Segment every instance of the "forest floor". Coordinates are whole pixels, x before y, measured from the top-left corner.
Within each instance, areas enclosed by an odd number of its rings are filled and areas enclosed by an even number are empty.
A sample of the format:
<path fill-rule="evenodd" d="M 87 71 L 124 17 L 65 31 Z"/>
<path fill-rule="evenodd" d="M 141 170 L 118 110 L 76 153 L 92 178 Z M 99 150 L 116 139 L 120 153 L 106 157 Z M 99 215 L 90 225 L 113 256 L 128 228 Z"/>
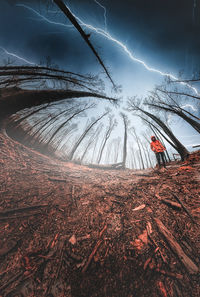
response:
<path fill-rule="evenodd" d="M 165 171 L 149 170 L 145 171 L 121 170 L 100 170 L 63 162 L 44 156 L 12 140 L 5 135 L 0 134 L 0 270 L 0 296 L 4 297 L 33 296 L 37 297 L 50 296 L 93 297 L 97 296 L 134 297 L 150 296 L 196 297 L 200 296 L 199 268 L 199 229 L 200 207 L 199 201 L 200 193 L 200 151 L 191 155 L 187 162 L 172 163 Z"/>

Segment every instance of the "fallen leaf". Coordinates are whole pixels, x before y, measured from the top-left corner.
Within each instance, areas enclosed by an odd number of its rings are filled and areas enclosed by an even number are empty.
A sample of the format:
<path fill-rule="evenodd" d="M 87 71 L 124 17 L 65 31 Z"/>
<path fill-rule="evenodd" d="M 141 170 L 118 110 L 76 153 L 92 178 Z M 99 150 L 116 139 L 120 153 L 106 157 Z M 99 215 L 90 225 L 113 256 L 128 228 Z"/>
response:
<path fill-rule="evenodd" d="M 77 241 L 75 235 L 72 235 L 70 239 L 69 238 L 69 242 L 73 245 L 76 244 Z"/>
<path fill-rule="evenodd" d="M 144 204 L 141 205 L 133 209 L 133 211 L 141 210 L 142 209 L 146 207 L 146 205 Z"/>

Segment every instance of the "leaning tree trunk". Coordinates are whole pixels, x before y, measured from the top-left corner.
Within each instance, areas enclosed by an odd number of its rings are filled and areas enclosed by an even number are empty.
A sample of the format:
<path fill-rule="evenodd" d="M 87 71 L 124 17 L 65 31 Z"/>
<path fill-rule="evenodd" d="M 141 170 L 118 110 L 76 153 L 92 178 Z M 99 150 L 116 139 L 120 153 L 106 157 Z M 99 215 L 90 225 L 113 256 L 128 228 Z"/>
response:
<path fill-rule="evenodd" d="M 70 121 L 75 117 L 86 110 L 90 108 L 89 106 L 87 107 L 85 106 L 84 108 L 80 109 L 79 109 L 66 120 L 60 125 L 58 127 L 53 133 L 50 138 L 46 144 L 46 147 L 48 147 L 48 146 L 52 141 L 58 132 Z"/>
<path fill-rule="evenodd" d="M 114 123 L 110 117 L 110 120 L 108 128 L 105 134 L 105 137 L 104 137 L 102 145 L 100 151 L 99 156 L 97 162 L 99 164 L 101 160 L 103 153 L 105 147 L 108 140 L 109 139 L 112 132 L 115 126 L 115 121 Z"/>
<path fill-rule="evenodd" d="M 155 109 L 166 110 L 164 111 L 169 112 L 176 115 L 180 117 L 184 120 L 190 125 L 199 133 L 200 133 L 200 123 L 186 115 L 184 112 L 184 109 L 180 108 L 180 109 L 171 108 L 170 106 L 168 107 L 155 104 L 146 104 L 148 105 L 157 108 Z"/>
<path fill-rule="evenodd" d="M 65 110 L 61 112 L 60 113 L 55 115 L 51 117 L 46 122 L 46 119 L 42 119 L 42 122 L 36 123 L 36 125 L 34 124 L 30 129 L 30 131 L 33 130 L 34 131 L 30 136 L 28 135 L 29 138 L 31 135 L 32 142 L 35 143 L 38 137 L 42 135 L 46 131 L 56 122 L 58 118 L 62 116 L 63 114 L 66 115 L 66 113 L 70 110 Z M 36 129 L 34 128 L 38 126 L 38 125 L 40 126 Z M 69 109 L 72 111 L 72 108 Z M 29 135 L 30 133 L 29 131 Z"/>
<path fill-rule="evenodd" d="M 94 133 L 90 138 L 90 140 L 89 140 L 87 145 L 81 157 L 80 162 L 82 163 L 84 158 L 85 158 L 86 155 L 89 149 L 94 142 L 96 138 L 98 138 L 99 135 L 101 131 L 101 125 L 99 125 Z"/>
<path fill-rule="evenodd" d="M 67 17 L 74 26 L 78 31 L 84 40 L 88 45 L 96 57 L 98 61 L 103 68 L 108 77 L 112 83 L 115 88 L 115 85 L 108 71 L 100 57 L 90 41 L 88 36 L 84 31 L 77 21 L 75 16 L 71 13 L 67 6 L 64 4 L 62 0 L 54 0 L 55 3 L 60 9 Z"/>
<path fill-rule="evenodd" d="M 105 99 L 112 100 L 111 98 L 96 93 L 90 92 L 70 90 L 27 90 L 19 89 L 12 95 L 5 96 L 0 98 L 0 126 L 3 120 L 7 117 L 23 109 L 28 108 L 46 103 L 48 103 L 65 99 L 77 98 L 86 97 L 92 97 Z"/>
<path fill-rule="evenodd" d="M 105 113 L 101 116 L 98 118 L 93 122 L 89 125 L 83 133 L 75 144 L 71 151 L 70 155 L 69 156 L 69 160 L 72 160 L 75 153 L 81 143 L 88 133 L 97 122 L 101 120 L 104 116 L 108 114 L 108 112 Z"/>
<path fill-rule="evenodd" d="M 181 156 L 181 160 L 183 161 L 188 157 L 189 153 L 185 146 L 179 141 L 173 133 L 164 123 L 164 122 L 159 119 L 159 118 L 152 114 L 146 111 L 139 108 L 138 110 L 139 110 L 143 113 L 149 117 L 154 121 L 161 127 L 168 137 L 169 137 L 176 147 L 176 149 L 180 155 Z"/>

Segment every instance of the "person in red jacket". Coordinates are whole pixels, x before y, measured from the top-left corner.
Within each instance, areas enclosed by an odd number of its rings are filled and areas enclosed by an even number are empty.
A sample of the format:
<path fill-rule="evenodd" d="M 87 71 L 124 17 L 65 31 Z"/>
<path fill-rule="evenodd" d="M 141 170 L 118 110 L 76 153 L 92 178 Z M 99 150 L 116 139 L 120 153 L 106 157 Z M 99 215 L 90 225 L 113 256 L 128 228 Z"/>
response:
<path fill-rule="evenodd" d="M 152 136 L 151 139 L 152 141 L 150 145 L 153 152 L 155 153 L 159 168 L 161 168 L 161 160 L 162 158 L 162 163 L 165 168 L 166 168 L 165 157 L 164 152 L 166 149 L 161 143 L 159 140 L 157 140 L 155 136 Z"/>

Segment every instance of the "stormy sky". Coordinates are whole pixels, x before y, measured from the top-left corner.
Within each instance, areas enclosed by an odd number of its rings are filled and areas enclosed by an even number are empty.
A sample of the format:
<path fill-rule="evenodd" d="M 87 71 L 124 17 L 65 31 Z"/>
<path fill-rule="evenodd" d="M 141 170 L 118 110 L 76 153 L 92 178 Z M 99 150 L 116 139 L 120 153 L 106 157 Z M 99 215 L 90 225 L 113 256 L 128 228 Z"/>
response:
<path fill-rule="evenodd" d="M 169 73 L 178 77 L 181 71 L 183 77 L 190 78 L 195 72 L 199 72 L 200 66 L 200 0 L 124 0 L 72 0 L 64 1 L 74 14 L 86 23 L 104 30 L 126 47 L 134 57 L 143 61 L 149 66 L 165 73 Z M 3 63 L 9 57 L 20 65 L 21 61 L 5 53 L 4 49 L 37 64 L 43 63 L 50 58 L 53 63 L 64 69 L 81 73 L 103 74 L 103 70 L 92 53 L 79 34 L 72 26 L 67 27 L 70 23 L 63 14 L 51 0 L 34 0 L 0 0 L 0 62 Z M 140 63 L 133 61 L 119 44 L 94 32 L 93 30 L 83 27 L 85 32 L 91 35 L 90 40 L 103 60 L 115 82 L 123 86 L 123 96 L 144 95 L 156 85 L 161 83 L 164 77 L 160 74 L 149 71 Z M 106 75 L 102 76 L 107 81 Z"/>
<path fill-rule="evenodd" d="M 170 72 L 177 75 L 179 71 L 184 71 L 186 75 L 198 70 L 200 66 L 200 0 L 169 0 L 165 1 L 155 0 L 114 0 L 102 0 L 98 2 L 106 7 L 106 20 L 107 28 L 105 28 L 104 11 L 94 0 L 70 0 L 66 2 L 70 9 L 86 23 L 107 30 L 114 38 L 126 45 L 133 55 L 147 64 L 164 72 Z M 70 24 L 66 18 L 51 1 L 32 1 L 0 0 L 0 45 L 8 50 L 24 57 L 33 62 L 37 63 L 45 61 L 47 57 L 51 57 L 52 61 L 64 68 L 85 72 L 91 71 L 98 72 L 102 71 L 95 58 L 90 51 L 75 29 L 49 23 L 31 10 L 31 7 L 51 21 Z M 86 33 L 92 33 L 90 39 L 114 77 L 117 72 L 128 72 L 136 82 L 139 75 L 147 77 L 149 81 L 159 79 L 159 75 L 149 74 L 143 66 L 130 60 L 126 53 L 116 44 L 84 27 Z M 26 6 L 17 6 L 21 4 Z"/>

